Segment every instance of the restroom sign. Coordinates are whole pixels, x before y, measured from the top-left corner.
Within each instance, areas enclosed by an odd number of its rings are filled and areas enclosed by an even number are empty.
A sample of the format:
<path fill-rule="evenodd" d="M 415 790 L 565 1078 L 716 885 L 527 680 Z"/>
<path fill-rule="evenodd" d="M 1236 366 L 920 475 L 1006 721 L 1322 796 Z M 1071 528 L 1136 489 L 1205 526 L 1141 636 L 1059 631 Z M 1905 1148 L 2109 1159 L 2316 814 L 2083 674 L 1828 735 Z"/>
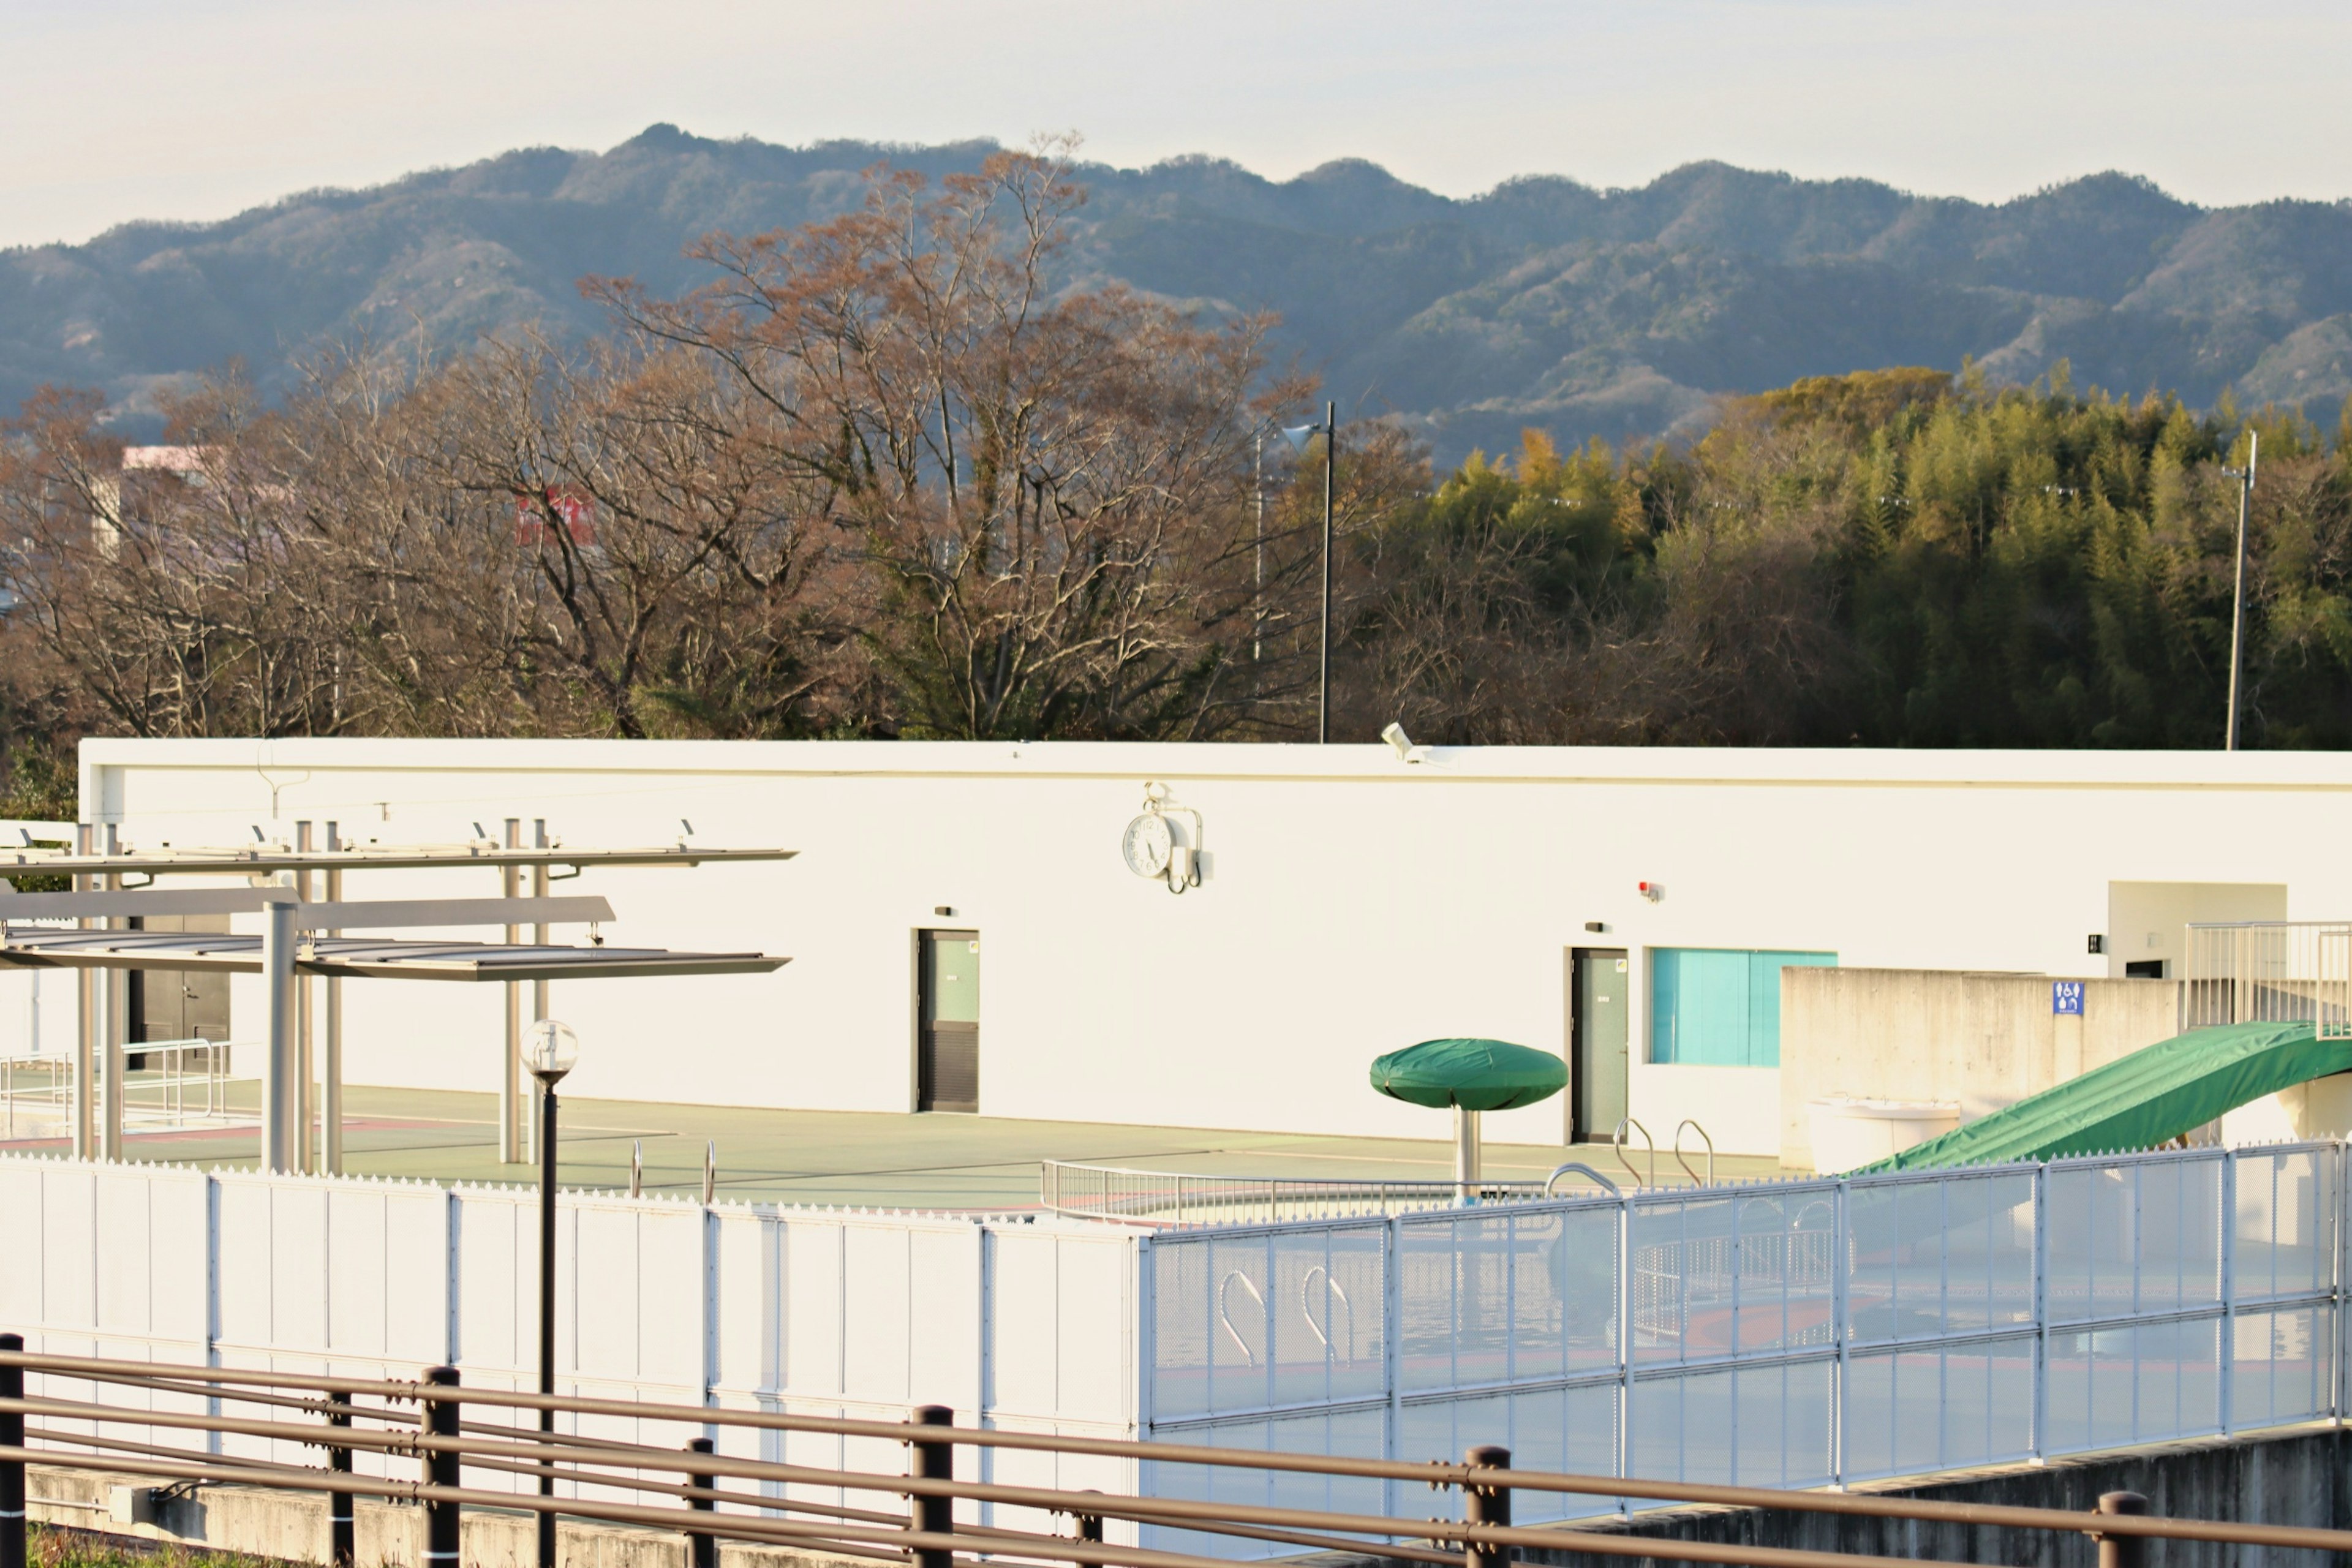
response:
<path fill-rule="evenodd" d="M 2079 981 L 2060 981 L 2053 983 L 2053 1015 L 2081 1016 L 2084 1013 L 2084 984 Z"/>

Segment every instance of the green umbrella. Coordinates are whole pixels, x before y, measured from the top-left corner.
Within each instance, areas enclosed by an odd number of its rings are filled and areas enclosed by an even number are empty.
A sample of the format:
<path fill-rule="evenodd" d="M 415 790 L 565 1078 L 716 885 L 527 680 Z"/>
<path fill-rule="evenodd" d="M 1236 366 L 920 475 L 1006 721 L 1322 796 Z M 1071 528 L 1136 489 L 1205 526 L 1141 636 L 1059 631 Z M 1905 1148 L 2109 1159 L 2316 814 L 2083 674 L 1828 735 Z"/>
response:
<path fill-rule="evenodd" d="M 1508 1110 L 1536 1103 L 1563 1089 L 1568 1080 L 1563 1059 L 1549 1053 L 1496 1040 L 1478 1038 L 1445 1038 L 1427 1041 L 1376 1058 L 1370 1068 L 1370 1085 L 1381 1093 L 1419 1105 L 1476 1111 Z"/>
<path fill-rule="evenodd" d="M 1455 1184 L 1459 1202 L 1476 1203 L 1482 1184 L 1478 1113 L 1537 1104 L 1566 1086 L 1566 1065 L 1558 1056 L 1501 1041 L 1477 1038 L 1449 1038 L 1426 1041 L 1378 1058 L 1371 1065 L 1370 1083 L 1379 1092 L 1415 1104 L 1455 1110 Z"/>

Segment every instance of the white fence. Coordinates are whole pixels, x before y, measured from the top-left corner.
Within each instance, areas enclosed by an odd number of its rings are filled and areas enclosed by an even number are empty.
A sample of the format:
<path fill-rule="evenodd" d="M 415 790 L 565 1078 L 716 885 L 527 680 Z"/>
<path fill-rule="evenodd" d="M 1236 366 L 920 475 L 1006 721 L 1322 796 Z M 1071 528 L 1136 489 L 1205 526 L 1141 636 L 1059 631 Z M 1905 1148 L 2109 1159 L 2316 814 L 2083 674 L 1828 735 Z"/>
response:
<path fill-rule="evenodd" d="M 565 1194 L 558 1218 L 558 1389 L 577 1394 L 901 1420 L 910 1404 L 947 1403 L 959 1418 L 1075 1435 L 1133 1435 L 1135 1246 L 1127 1232 L 1089 1226 Z M 446 1362 L 472 1386 L 535 1387 L 538 1192 L 0 1157 L 0 1323 L 42 1352 L 403 1378 Z M 905 1453 L 889 1444 L 716 1427 L 722 1451 L 823 1466 L 904 1470 Z M 1119 1461 L 1003 1455 L 1004 1479 L 1131 1490 L 1132 1468 Z M 583 1433 L 680 1445 L 699 1432 L 652 1423 L 583 1420 Z M 73 1385 L 66 1397 L 130 1399 L 135 1391 Z M 468 1470 L 467 1485 L 509 1489 L 514 1476 Z M 160 1391 L 139 1408 L 185 1406 L 197 1396 Z"/>
<path fill-rule="evenodd" d="M 1470 1443 L 1505 1443 L 1520 1467 L 1774 1487 L 1810 1487 L 2289 1424 L 2340 1412 L 2343 1145 L 2316 1143 L 2236 1150 L 2202 1149 L 2014 1166 L 1740 1185 L 1314 1223 L 1161 1231 L 1149 1241 L 1147 1432 L 1162 1440 L 1420 1460 L 1456 1459 Z M 1322 1479 L 1241 1471 L 1214 1479 L 1221 1500 L 1244 1485 L 1276 1504 L 1320 1506 Z M 1329 1504 L 1412 1510 L 1418 1489 L 1366 1480 Z M 1159 1494 L 1193 1496 L 1212 1479 L 1196 1467 L 1155 1466 L 1146 1483 Z M 1609 1501 L 1525 1493 L 1518 1507 L 1608 1512 Z M 1150 1543 L 1206 1549 L 1206 1538 L 1146 1531 Z"/>
<path fill-rule="evenodd" d="M 1026 1429 L 1361 1457 L 1453 1459 L 1471 1442 L 1507 1443 L 1523 1468 L 1799 1488 L 2281 1425 L 2342 1413 L 2345 1147 L 2326 1142 L 1655 1192 L 1292 1222 L 1162 1229 L 1072 1219 L 1003 1220 L 567 1194 L 557 1257 L 559 1389 L 588 1395 L 900 1419 L 910 1403 L 946 1403 L 964 1420 Z M 535 1375 L 536 1192 L 0 1157 L 0 1323 L 41 1351 L 402 1377 L 448 1361 L 475 1386 L 530 1387 Z M 994 1480 L 1408 1513 L 1438 1500 L 1401 1484 L 1004 1452 L 971 1461 Z M 710 1434 L 746 1455 L 890 1472 L 906 1463 L 895 1445 L 727 1429 Z M 678 1445 L 693 1432 L 608 1419 L 583 1431 Z M 1150 1531 L 1148 1543 L 1211 1547 L 1179 1531 Z M 1556 1499 L 1562 1510 L 1608 1510 L 1608 1500 Z M 469 1485 L 510 1486 L 514 1477 L 468 1471 Z M 198 1396 L 159 1390 L 156 1408 Z"/>

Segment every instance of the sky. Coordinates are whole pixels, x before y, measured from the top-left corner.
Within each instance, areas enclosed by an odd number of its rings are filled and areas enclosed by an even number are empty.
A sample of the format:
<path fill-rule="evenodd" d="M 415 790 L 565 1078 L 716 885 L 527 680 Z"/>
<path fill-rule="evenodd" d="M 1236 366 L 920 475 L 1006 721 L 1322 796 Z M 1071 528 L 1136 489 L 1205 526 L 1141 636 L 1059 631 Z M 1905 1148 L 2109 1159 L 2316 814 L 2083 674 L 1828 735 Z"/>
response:
<path fill-rule="evenodd" d="M 1286 4 L 1132 0 L 0 0 L 0 246 L 80 240 L 126 219 L 214 219 L 307 188 L 367 184 L 525 145 L 606 148 L 660 121 L 702 134 L 800 143 L 839 137 L 918 142 L 1076 131 L 1089 158 L 1129 166 L 1194 152 L 1228 157 L 1279 179 L 1338 157 L 1366 157 L 1414 182 L 1459 196 L 1528 173 L 1625 186 L 1701 157 L 1811 177 L 1863 175 L 1918 192 L 1998 201 L 2086 173 L 2122 168 L 2203 205 L 2352 196 L 2351 6 L 2341 0 L 1291 0 Z"/>

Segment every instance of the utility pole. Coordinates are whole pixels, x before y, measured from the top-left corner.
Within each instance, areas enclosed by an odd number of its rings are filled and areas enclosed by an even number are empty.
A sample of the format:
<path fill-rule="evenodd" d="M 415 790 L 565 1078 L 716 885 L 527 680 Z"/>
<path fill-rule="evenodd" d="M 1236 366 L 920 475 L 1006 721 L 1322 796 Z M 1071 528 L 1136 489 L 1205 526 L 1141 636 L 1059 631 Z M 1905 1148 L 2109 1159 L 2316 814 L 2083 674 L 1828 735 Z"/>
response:
<path fill-rule="evenodd" d="M 1327 402 L 1327 414 L 1323 427 L 1326 439 L 1326 468 L 1323 491 L 1321 622 L 1318 743 L 1328 743 L 1330 688 L 1330 648 L 1333 573 L 1333 518 L 1336 458 L 1336 402 Z"/>
<path fill-rule="evenodd" d="M 1263 439 L 1265 431 L 1262 425 L 1254 436 L 1255 565 L 1252 659 L 1254 667 L 1261 662 L 1265 587 L 1265 490 L 1263 474 Z"/>
<path fill-rule="evenodd" d="M 2224 468 L 2223 473 L 2241 481 L 2236 536 L 2231 634 L 2225 750 L 2234 752 L 2239 749 L 2245 604 L 2245 581 L 2250 498 L 2255 480 L 2259 440 L 2258 432 L 2248 431 L 2249 455 L 2244 469 Z"/>

